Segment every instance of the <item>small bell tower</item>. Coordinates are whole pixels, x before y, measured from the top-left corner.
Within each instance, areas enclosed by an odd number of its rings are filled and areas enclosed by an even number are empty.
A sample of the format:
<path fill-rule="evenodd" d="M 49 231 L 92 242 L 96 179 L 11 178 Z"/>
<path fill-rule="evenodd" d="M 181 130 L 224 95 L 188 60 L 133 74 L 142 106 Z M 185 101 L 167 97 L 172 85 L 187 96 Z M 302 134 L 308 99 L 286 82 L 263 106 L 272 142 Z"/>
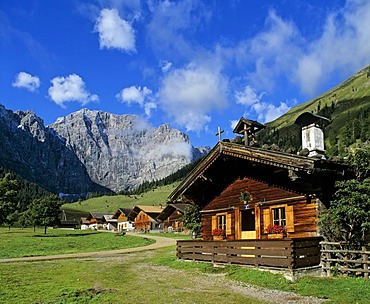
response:
<path fill-rule="evenodd" d="M 233 131 L 233 133 L 240 134 L 244 136 L 244 140 L 245 146 L 250 146 L 253 141 L 255 141 L 255 133 L 265 127 L 264 125 L 257 122 L 257 121 L 245 119 L 246 118 L 241 117 L 239 121 L 235 127 Z"/>
<path fill-rule="evenodd" d="M 301 126 L 302 130 L 302 149 L 307 149 L 309 152 L 308 157 L 320 157 L 325 160 L 324 134 L 323 129 L 324 124 L 330 120 L 325 117 L 317 115 L 307 112 L 305 112 L 298 116 L 295 123 Z"/>

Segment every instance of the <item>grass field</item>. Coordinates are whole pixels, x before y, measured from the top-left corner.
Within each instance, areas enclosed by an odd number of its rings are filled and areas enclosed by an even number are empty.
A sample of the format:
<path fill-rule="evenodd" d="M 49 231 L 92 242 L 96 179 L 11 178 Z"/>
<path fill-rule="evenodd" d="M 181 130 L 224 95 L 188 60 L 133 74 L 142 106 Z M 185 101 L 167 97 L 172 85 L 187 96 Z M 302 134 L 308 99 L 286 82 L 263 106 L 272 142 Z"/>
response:
<path fill-rule="evenodd" d="M 139 195 L 132 195 L 128 196 L 124 195 L 104 196 L 89 199 L 79 202 L 64 204 L 62 208 L 65 212 L 69 220 L 73 219 L 78 220 L 82 217 L 86 217 L 89 212 L 115 212 L 119 208 L 131 208 L 137 205 L 161 205 L 165 206 L 169 195 L 179 183 L 178 182 L 167 186 L 159 187 L 155 189 Z"/>
<path fill-rule="evenodd" d="M 214 268 L 212 264 L 180 261 L 176 260 L 175 246 L 156 250 L 122 255 L 115 257 L 61 260 L 57 261 L 31 262 L 0 264 L 0 303 L 110 303 L 218 303 L 264 303 L 256 299 L 249 297 L 232 287 L 248 284 L 276 290 L 289 291 L 308 296 L 313 296 L 328 299 L 328 303 L 336 303 L 343 304 L 356 303 L 361 304 L 370 302 L 370 282 L 363 279 L 345 278 L 328 278 L 306 277 L 294 282 L 288 281 L 281 275 L 235 266 L 227 266 L 223 268 Z"/>
<path fill-rule="evenodd" d="M 116 237 L 113 233 L 73 230 L 48 229 L 45 236 L 43 232 L 43 228 L 39 228 L 34 233 L 32 228 L 23 229 L 13 228 L 9 230 L 6 228 L 0 228 L 0 258 L 8 258 L 49 255 L 85 252 L 89 252 L 120 249 L 135 247 L 145 246 L 155 242 L 147 238 L 133 237 L 127 235 L 123 237 Z"/>

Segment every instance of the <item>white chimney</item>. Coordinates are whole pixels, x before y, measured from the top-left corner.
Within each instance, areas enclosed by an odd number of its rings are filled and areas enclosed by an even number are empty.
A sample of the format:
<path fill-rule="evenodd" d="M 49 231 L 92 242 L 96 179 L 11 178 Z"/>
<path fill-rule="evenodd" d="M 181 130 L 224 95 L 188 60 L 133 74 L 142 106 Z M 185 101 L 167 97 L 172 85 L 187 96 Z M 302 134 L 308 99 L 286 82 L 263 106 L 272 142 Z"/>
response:
<path fill-rule="evenodd" d="M 302 127 L 302 149 L 308 149 L 309 153 L 308 157 L 317 156 L 322 156 L 322 158 L 325 158 L 324 138 L 324 134 L 322 129 L 317 125 L 314 123 L 307 126 Z"/>
<path fill-rule="evenodd" d="M 308 157 L 320 157 L 325 159 L 324 134 L 322 126 L 324 122 L 328 122 L 330 120 L 325 117 L 317 115 L 307 112 L 305 112 L 296 119 L 295 124 L 301 125 L 302 129 L 302 149 L 307 149 L 309 152 Z"/>

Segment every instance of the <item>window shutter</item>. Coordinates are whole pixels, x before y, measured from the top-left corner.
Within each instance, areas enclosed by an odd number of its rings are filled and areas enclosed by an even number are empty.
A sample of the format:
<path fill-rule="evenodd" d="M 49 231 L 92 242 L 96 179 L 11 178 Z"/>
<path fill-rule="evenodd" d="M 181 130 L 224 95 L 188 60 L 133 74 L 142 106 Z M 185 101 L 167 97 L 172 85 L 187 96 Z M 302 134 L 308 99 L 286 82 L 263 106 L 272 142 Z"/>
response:
<path fill-rule="evenodd" d="M 213 230 L 217 228 L 217 216 L 213 215 L 215 216 L 212 216 L 212 225 L 211 234 Z"/>
<path fill-rule="evenodd" d="M 270 208 L 265 208 L 267 209 L 263 209 L 263 227 L 265 231 L 267 228 L 271 223 L 271 213 Z M 265 232 L 264 230 L 263 232 Z"/>
<path fill-rule="evenodd" d="M 230 214 L 228 213 L 226 217 L 226 235 L 231 235 L 232 233 L 231 225 L 232 223 L 232 214 Z"/>
<path fill-rule="evenodd" d="M 287 232 L 294 232 L 294 218 L 293 209 L 293 205 L 288 205 L 285 207 L 286 217 L 286 228 Z"/>

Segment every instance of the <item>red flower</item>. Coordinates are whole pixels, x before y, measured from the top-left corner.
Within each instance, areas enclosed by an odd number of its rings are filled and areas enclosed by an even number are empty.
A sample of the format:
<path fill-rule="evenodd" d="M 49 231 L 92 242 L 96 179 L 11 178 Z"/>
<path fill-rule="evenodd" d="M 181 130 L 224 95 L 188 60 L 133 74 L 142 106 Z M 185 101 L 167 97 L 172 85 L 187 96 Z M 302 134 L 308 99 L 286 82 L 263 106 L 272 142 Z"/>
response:
<path fill-rule="evenodd" d="M 222 229 L 221 229 L 215 228 L 217 229 L 213 229 L 212 234 L 212 235 L 217 236 L 223 236 L 225 235 L 225 231 Z"/>
<path fill-rule="evenodd" d="M 285 235 L 286 233 L 286 228 L 284 226 L 280 225 L 275 225 L 271 224 L 267 227 L 266 231 L 267 233 L 272 234 L 277 234 L 281 233 Z"/>

